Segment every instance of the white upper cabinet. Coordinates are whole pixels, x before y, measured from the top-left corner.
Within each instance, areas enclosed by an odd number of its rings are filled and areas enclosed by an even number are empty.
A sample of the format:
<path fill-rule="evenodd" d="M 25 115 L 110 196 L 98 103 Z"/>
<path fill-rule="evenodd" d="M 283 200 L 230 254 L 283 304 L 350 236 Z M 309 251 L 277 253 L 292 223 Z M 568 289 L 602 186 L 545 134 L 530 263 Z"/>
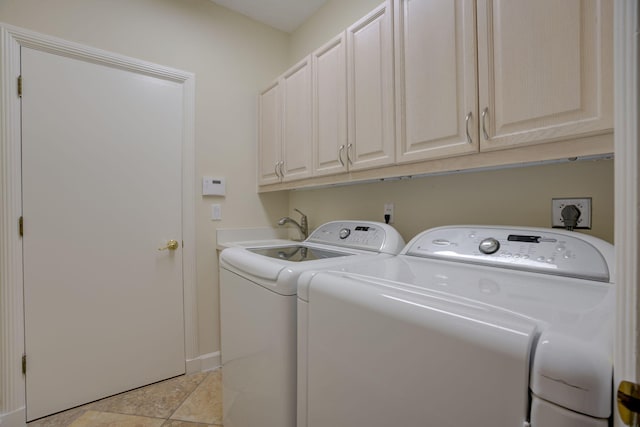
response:
<path fill-rule="evenodd" d="M 300 186 L 486 167 L 610 153 L 612 149 L 613 111 L 613 0 L 387 0 L 288 71 L 260 95 L 259 140 L 259 184 L 273 189 L 294 188 L 299 184 L 273 185 L 302 179 Z M 580 138 L 605 133 L 610 135 L 596 138 Z"/>
<path fill-rule="evenodd" d="M 350 170 L 356 170 L 391 164 L 395 162 L 393 63 L 393 15 L 390 1 L 387 1 L 347 29 L 347 43 L 348 137 L 347 154 Z"/>
<path fill-rule="evenodd" d="M 479 145 L 478 133 L 476 51 L 476 25 L 475 0 L 396 0 L 394 13 L 395 19 L 397 150 L 397 159 L 399 163 L 452 156 L 477 152 Z"/>
<path fill-rule="evenodd" d="M 284 74 L 280 84 L 282 88 L 282 146 L 283 152 L 282 177 L 283 181 L 299 179 L 311 176 L 312 168 L 312 116 L 311 111 L 312 107 L 311 98 L 312 92 L 311 77 L 311 57 L 309 56 Z"/>
<path fill-rule="evenodd" d="M 279 90 L 278 82 L 275 82 L 259 94 L 259 101 L 258 160 L 258 180 L 260 185 L 277 183 L 281 180 L 279 171 L 281 158 L 281 140 L 280 138 L 281 132 Z"/>
<path fill-rule="evenodd" d="M 612 16 L 613 2 L 609 0 L 512 0 L 504 1 L 478 0 L 478 42 L 479 100 L 481 131 L 481 151 L 490 150 L 563 139 L 574 136 L 606 132 L 613 128 L 612 29 Z"/>
<path fill-rule="evenodd" d="M 311 79 L 311 58 L 307 57 L 284 74 L 274 83 L 262 92 L 259 97 L 259 132 L 258 157 L 259 185 L 265 185 L 305 178 L 311 176 L 312 170 L 312 131 L 311 96 L 312 92 Z"/>
<path fill-rule="evenodd" d="M 347 171 L 347 106 L 346 83 L 346 60 L 345 33 L 343 32 L 312 54 L 313 94 L 313 174 L 317 176 L 338 173 Z"/>

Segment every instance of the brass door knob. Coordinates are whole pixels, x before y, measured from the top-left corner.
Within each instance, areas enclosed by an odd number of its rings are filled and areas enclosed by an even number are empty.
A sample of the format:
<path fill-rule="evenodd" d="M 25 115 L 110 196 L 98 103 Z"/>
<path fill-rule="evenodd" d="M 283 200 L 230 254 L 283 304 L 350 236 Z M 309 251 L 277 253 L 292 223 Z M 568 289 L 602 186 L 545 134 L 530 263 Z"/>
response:
<path fill-rule="evenodd" d="M 617 396 L 618 409 L 620 417 L 624 424 L 633 427 L 638 426 L 638 420 L 639 422 L 638 414 L 640 414 L 640 385 L 626 381 L 622 381 L 619 385 Z"/>
<path fill-rule="evenodd" d="M 170 240 L 166 243 L 168 244 L 164 247 L 158 248 L 159 251 L 166 250 L 175 250 L 179 247 L 179 243 L 175 240 Z"/>

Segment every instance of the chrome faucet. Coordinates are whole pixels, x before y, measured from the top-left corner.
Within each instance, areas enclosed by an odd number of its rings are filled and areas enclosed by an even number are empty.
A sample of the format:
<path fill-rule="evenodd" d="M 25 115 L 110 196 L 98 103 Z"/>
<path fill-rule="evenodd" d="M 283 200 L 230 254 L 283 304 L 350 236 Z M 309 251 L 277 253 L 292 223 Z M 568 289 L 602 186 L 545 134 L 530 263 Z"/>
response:
<path fill-rule="evenodd" d="M 291 223 L 297 227 L 302 235 L 304 241 L 308 236 L 308 223 L 307 216 L 298 209 L 294 208 L 294 211 L 298 212 L 301 216 L 300 223 L 289 217 L 283 217 L 279 219 L 278 224 L 280 227 L 288 223 Z"/>

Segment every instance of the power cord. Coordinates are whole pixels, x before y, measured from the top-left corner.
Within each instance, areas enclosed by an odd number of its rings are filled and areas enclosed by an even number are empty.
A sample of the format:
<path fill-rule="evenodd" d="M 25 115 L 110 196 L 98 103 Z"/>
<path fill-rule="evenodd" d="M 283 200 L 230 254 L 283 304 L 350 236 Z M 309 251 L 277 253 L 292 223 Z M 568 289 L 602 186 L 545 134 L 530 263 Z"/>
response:
<path fill-rule="evenodd" d="M 562 220 L 566 229 L 572 232 L 577 225 L 579 219 L 581 215 L 581 212 L 575 205 L 571 204 L 566 206 L 562 209 L 561 214 Z"/>

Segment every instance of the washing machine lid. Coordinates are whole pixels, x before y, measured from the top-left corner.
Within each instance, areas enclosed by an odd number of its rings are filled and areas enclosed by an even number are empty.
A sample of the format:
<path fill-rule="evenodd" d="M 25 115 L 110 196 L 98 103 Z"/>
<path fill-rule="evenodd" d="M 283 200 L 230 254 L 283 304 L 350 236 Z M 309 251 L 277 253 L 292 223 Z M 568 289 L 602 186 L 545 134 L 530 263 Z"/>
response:
<path fill-rule="evenodd" d="M 393 402 L 388 400 L 389 393 L 402 396 L 409 408 L 405 420 L 437 425 L 522 425 L 527 416 L 528 398 L 528 378 L 531 350 L 537 334 L 537 323 L 523 316 L 467 299 L 417 289 L 409 284 L 342 272 L 319 272 L 311 276 L 308 272 L 309 286 L 308 334 L 309 338 L 308 380 L 309 394 L 316 398 L 308 403 L 309 417 L 320 425 L 327 425 L 324 415 L 342 420 L 345 426 L 356 416 L 358 422 L 391 422 L 395 418 Z M 348 392 L 350 396 L 348 406 L 330 395 Z M 376 390 L 370 396 L 359 392 L 368 389 Z"/>
<path fill-rule="evenodd" d="M 535 325 L 527 334 L 530 344 L 525 353 L 514 351 L 521 358 L 530 358 L 531 370 L 521 371 L 531 392 L 540 398 L 576 412 L 599 418 L 607 418 L 611 415 L 612 383 L 612 359 L 614 322 L 615 288 L 610 284 L 577 279 L 543 275 L 472 265 L 457 265 L 437 260 L 419 260 L 399 256 L 373 262 L 367 261 L 343 266 L 342 271 L 326 272 L 306 272 L 299 279 L 298 297 L 312 303 L 312 282 L 318 290 L 324 283 L 340 283 L 346 293 L 356 289 L 354 283 L 365 283 L 377 289 L 387 289 L 386 298 L 415 307 L 430 307 L 437 311 L 445 311 L 451 316 L 467 319 L 470 324 L 488 321 L 467 310 L 467 306 L 484 307 L 478 314 L 492 313 L 492 324 L 505 325 L 519 318 L 526 324 Z M 459 367 L 461 376 L 466 369 L 476 369 L 470 365 Z M 495 339 L 499 341 L 503 332 L 498 328 Z M 378 271 L 378 277 L 371 277 L 374 269 Z M 356 302 L 360 296 L 349 297 Z M 505 340 L 511 334 L 504 332 Z M 519 389 L 512 392 L 523 392 Z"/>

